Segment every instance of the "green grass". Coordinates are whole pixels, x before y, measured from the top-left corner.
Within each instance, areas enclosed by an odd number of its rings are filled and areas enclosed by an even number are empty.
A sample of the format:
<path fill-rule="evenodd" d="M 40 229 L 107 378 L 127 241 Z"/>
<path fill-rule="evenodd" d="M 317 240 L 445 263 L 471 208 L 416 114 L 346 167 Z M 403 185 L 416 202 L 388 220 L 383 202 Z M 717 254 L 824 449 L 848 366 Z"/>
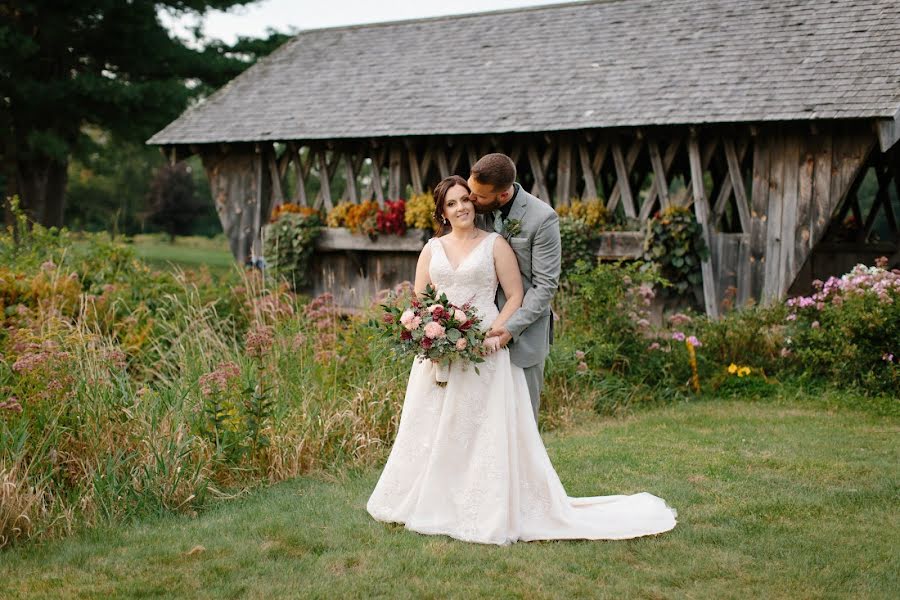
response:
<path fill-rule="evenodd" d="M 371 520 L 363 507 L 380 471 L 373 468 L 336 477 L 300 478 L 218 506 L 199 517 L 173 516 L 113 529 L 99 529 L 58 541 L 14 549 L 0 554 L 0 577 L 6 597 L 110 598 L 115 597 L 256 598 L 308 597 L 687 598 L 895 598 L 900 587 L 898 484 L 900 457 L 898 418 L 832 406 L 825 402 L 780 399 L 766 402 L 708 401 L 650 409 L 618 421 L 582 414 L 577 426 L 544 435 L 552 459 L 570 496 L 648 491 L 662 497 L 680 511 L 677 529 L 660 536 L 626 541 L 521 543 L 505 548 L 467 544 L 444 537 L 423 536 Z"/>
<path fill-rule="evenodd" d="M 173 265 L 185 268 L 191 268 L 205 265 L 214 271 L 230 270 L 235 264 L 234 260 L 225 241 L 219 238 L 185 237 L 176 238 L 174 243 L 169 242 L 161 236 L 155 235 L 139 235 L 134 238 L 134 248 L 137 256 L 155 266 L 163 268 Z"/>

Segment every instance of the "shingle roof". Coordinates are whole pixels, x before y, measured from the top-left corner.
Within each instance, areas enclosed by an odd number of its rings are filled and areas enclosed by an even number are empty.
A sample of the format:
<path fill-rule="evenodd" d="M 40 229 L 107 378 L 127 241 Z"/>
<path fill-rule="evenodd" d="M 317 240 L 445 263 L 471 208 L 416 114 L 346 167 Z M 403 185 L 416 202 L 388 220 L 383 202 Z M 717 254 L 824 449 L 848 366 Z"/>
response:
<path fill-rule="evenodd" d="M 544 131 L 619 126 L 853 118 L 894 118 L 900 108 L 900 0 L 605 0 L 460 16 L 299 32 L 295 38 L 156 134 L 148 143 L 165 144 L 273 140 L 296 140 L 437 134 Z"/>

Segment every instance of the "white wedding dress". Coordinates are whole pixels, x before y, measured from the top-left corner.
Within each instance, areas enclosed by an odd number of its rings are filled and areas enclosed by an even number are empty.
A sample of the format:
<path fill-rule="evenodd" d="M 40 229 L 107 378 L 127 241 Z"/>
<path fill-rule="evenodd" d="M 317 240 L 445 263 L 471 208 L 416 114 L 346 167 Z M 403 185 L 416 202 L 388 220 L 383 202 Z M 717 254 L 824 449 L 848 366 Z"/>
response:
<path fill-rule="evenodd" d="M 431 361 L 413 361 L 396 439 L 384 470 L 367 504 L 367 511 L 378 521 L 403 523 L 410 530 L 425 534 L 441 534 L 469 542 L 506 544 L 518 541 L 561 539 L 625 539 L 666 532 L 676 525 L 676 511 L 659 498 L 648 493 L 577 498 L 568 497 L 550 461 L 535 423 L 523 370 L 511 364 L 508 350 L 502 349 L 478 365 L 480 375 L 471 367 L 452 363 L 447 386 L 436 385 Z M 458 306 L 470 301 L 479 310 L 486 328 L 499 314 L 494 302 L 498 282 L 493 261 L 494 232 L 479 244 L 454 271 L 438 238 L 431 239 L 430 278 L 437 290 Z"/>

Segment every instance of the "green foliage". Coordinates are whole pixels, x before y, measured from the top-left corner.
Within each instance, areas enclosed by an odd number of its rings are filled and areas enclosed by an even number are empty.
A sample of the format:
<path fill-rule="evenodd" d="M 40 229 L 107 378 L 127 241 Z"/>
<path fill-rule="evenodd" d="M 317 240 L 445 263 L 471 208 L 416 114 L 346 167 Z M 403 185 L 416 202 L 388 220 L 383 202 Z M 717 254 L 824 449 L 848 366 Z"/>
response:
<path fill-rule="evenodd" d="M 702 235 L 702 229 L 689 209 L 672 205 L 648 221 L 644 244 L 644 260 L 652 261 L 660 265 L 662 276 L 672 284 L 665 291 L 681 295 L 685 295 L 702 282 L 701 261 L 708 259 L 709 252 Z"/>
<path fill-rule="evenodd" d="M 85 159 L 91 153 L 90 125 L 121 141 L 140 144 L 179 115 L 193 98 L 205 95 L 225 84 L 286 39 L 286 35 L 270 33 L 266 40 L 239 40 L 233 47 L 222 43 L 196 44 L 172 36 L 159 21 L 158 10 L 202 12 L 247 4 L 249 0 L 136 0 L 126 3 L 116 0 L 95 0 L 73 3 L 39 0 L 0 5 L 0 95 L 0 126 L 10 142 L 0 146 L 0 164 L 15 166 L 4 175 L 8 177 L 17 172 L 25 207 L 41 222 L 59 224 L 67 163 L 73 152 Z M 39 190 L 34 184 L 48 178 L 54 184 Z"/>
<path fill-rule="evenodd" d="M 281 214 L 275 222 L 268 227 L 264 247 L 264 254 L 269 271 L 273 276 L 282 278 L 290 282 L 294 289 L 301 289 L 310 284 L 309 269 L 315 243 L 321 231 L 322 224 L 318 213 L 302 213 L 286 212 Z"/>
<path fill-rule="evenodd" d="M 583 220 L 562 216 L 559 220 L 562 253 L 561 260 L 561 272 L 564 278 L 575 272 L 575 266 L 581 260 L 588 265 L 593 265 L 596 261 L 596 254 L 593 242 L 597 239 L 597 232 Z"/>

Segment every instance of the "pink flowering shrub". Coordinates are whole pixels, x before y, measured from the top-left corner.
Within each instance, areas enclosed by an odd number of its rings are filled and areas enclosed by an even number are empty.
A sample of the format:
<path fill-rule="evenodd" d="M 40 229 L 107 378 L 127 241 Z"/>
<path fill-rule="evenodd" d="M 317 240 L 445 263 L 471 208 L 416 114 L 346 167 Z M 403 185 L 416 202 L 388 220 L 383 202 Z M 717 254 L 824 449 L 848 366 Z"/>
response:
<path fill-rule="evenodd" d="M 815 291 L 812 295 L 792 298 L 786 301 L 784 355 L 794 368 L 811 376 L 824 377 L 837 383 L 853 383 L 873 391 L 900 393 L 900 363 L 897 358 L 900 353 L 900 270 L 886 270 L 887 259 L 879 259 L 874 266 L 857 265 L 845 275 L 814 282 Z"/>

